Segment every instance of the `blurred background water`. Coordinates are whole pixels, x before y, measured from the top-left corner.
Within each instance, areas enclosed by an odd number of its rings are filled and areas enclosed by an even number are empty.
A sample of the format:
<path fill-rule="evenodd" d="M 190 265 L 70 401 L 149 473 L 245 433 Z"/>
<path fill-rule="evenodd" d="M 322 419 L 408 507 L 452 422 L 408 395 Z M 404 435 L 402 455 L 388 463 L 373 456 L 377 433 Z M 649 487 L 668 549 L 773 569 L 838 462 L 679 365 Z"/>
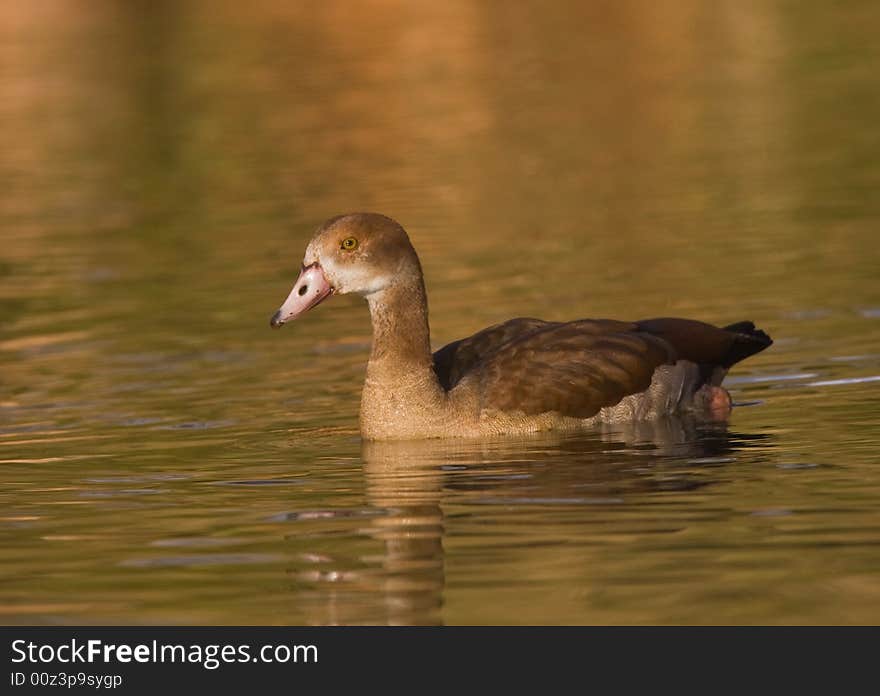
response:
<path fill-rule="evenodd" d="M 0 623 L 877 623 L 880 619 L 880 462 L 877 455 L 880 375 L 880 128 L 880 6 L 872 2 L 534 2 L 289 2 L 53 0 L 0 5 Z M 279 333 L 266 324 L 295 278 L 305 244 L 322 219 L 351 210 L 379 210 L 403 222 L 422 257 L 431 302 L 433 341 L 438 346 L 510 316 L 635 318 L 676 315 L 723 323 L 752 318 L 777 339 L 773 348 L 737 367 L 726 383 L 740 404 L 727 425 L 663 422 L 615 433 L 474 442 L 362 444 L 357 433 L 359 393 L 371 335 L 366 307 L 355 298 L 337 298 Z"/>

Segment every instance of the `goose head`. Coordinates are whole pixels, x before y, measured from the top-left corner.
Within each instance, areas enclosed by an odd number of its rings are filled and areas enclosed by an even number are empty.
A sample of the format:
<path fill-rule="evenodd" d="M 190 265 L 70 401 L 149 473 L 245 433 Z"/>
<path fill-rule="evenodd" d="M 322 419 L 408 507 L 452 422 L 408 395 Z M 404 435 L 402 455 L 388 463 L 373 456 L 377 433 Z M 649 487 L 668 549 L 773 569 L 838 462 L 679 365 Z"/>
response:
<path fill-rule="evenodd" d="M 403 227 L 391 218 L 375 213 L 355 213 L 331 218 L 320 227 L 306 248 L 299 275 L 288 297 L 269 321 L 274 329 L 300 316 L 332 295 L 353 293 L 368 297 L 398 285 L 421 281 L 421 270 L 416 253 Z"/>

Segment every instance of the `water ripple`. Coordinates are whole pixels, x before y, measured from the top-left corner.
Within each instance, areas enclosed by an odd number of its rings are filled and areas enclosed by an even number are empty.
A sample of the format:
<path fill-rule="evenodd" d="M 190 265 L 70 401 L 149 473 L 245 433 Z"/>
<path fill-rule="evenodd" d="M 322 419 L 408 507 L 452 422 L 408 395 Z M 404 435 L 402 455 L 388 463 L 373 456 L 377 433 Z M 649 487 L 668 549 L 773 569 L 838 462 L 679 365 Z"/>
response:
<path fill-rule="evenodd" d="M 283 556 L 279 554 L 262 553 L 240 554 L 228 553 L 230 554 L 203 554 L 131 559 L 125 560 L 119 563 L 120 567 L 142 568 L 187 567 L 270 563 L 283 560 Z"/>

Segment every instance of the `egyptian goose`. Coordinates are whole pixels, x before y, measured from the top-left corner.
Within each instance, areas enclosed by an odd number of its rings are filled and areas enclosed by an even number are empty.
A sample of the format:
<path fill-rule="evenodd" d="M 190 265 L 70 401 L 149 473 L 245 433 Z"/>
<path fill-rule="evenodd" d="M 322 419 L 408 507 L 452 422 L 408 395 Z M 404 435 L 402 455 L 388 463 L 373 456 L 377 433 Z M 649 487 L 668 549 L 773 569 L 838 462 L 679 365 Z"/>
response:
<path fill-rule="evenodd" d="M 408 439 L 481 436 L 588 427 L 596 424 L 651 419 L 683 410 L 697 410 L 727 417 L 731 400 L 720 384 L 730 366 L 772 345 L 770 337 L 747 321 L 720 328 L 694 320 L 666 318 L 630 322 L 600 319 L 553 322 L 530 318 L 511 319 L 431 352 L 426 291 L 419 259 L 403 227 L 380 213 L 357 213 L 331 218 L 319 228 L 306 249 L 298 280 L 269 324 L 277 328 L 311 309 L 333 294 L 358 293 L 366 298 L 372 318 L 373 340 L 362 396 L 359 427 L 365 439 Z"/>

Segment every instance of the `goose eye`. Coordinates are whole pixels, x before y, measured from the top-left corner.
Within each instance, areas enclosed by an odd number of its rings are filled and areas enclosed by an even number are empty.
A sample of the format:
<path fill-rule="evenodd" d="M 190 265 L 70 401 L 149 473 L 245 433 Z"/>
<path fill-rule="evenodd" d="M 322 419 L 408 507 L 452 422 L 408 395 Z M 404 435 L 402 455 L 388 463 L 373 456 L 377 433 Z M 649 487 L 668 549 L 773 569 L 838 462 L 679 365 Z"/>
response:
<path fill-rule="evenodd" d="M 350 237 L 343 240 L 341 244 L 341 248 L 347 251 L 351 251 L 357 248 L 358 242 L 356 238 Z"/>

